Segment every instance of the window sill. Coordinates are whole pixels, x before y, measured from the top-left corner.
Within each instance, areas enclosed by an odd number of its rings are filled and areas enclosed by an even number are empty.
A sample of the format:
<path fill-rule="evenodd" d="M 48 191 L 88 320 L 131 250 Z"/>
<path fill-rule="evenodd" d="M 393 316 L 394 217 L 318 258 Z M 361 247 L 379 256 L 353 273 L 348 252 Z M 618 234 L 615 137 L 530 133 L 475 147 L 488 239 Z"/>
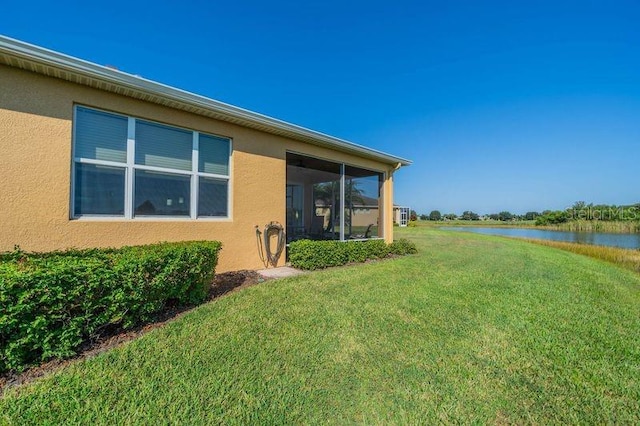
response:
<path fill-rule="evenodd" d="M 194 219 L 189 217 L 175 216 L 153 217 L 138 217 L 129 219 L 122 217 L 96 216 L 81 216 L 79 217 L 73 217 L 69 220 L 72 222 L 183 222 L 187 223 L 206 222 L 233 222 L 232 218 L 228 217 L 206 217 Z"/>

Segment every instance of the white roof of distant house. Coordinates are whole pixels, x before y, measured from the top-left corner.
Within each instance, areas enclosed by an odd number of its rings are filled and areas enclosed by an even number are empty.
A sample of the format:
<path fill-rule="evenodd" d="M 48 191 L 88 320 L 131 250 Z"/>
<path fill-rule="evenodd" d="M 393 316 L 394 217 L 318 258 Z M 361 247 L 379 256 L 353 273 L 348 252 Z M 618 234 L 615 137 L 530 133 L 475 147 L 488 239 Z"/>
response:
<path fill-rule="evenodd" d="M 117 70 L 110 67 L 99 65 L 57 52 L 0 35 L 0 63 L 95 88 L 197 114 L 232 123 L 316 145 L 326 147 L 372 159 L 398 167 L 409 165 L 411 161 L 322 133 L 228 104 Z"/>

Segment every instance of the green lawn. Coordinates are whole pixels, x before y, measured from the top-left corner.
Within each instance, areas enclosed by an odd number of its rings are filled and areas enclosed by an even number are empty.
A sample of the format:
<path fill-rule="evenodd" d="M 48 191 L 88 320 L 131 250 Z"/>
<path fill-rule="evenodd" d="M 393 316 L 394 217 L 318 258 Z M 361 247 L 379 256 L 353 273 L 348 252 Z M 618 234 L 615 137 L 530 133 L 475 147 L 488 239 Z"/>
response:
<path fill-rule="evenodd" d="M 396 230 L 398 236 L 407 236 L 417 242 L 420 254 L 399 259 L 325 271 L 251 287 L 208 304 L 134 342 L 84 362 L 80 362 L 38 382 L 6 393 L 0 401 L 0 423 L 97 424 L 334 423 L 403 423 L 421 424 L 438 422 L 523 423 L 640 423 L 640 274 L 579 255 L 516 240 L 423 228 Z"/>

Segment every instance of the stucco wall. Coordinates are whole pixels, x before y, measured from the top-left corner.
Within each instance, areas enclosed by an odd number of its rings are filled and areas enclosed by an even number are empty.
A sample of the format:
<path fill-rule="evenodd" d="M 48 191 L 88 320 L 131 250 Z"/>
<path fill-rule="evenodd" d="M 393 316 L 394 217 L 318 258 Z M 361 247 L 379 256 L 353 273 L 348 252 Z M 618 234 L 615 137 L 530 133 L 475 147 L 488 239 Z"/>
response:
<path fill-rule="evenodd" d="M 255 224 L 262 229 L 267 222 L 276 221 L 285 224 L 286 151 L 292 151 L 385 172 L 390 170 L 388 165 L 177 110 L 133 99 L 5 66 L 0 65 L 0 169 L 2 173 L 2 188 L 0 192 L 0 251 L 11 250 L 17 243 L 22 249 L 42 251 L 72 247 L 97 247 L 129 245 L 168 241 L 214 239 L 224 243 L 218 271 L 263 268 L 256 243 Z M 85 219 L 70 220 L 70 200 L 72 117 L 74 104 L 80 104 L 232 138 L 230 197 L 232 204 L 230 219 L 221 221 L 178 219 L 167 220 Z M 385 227 L 385 238 L 391 241 L 393 230 L 390 219 Z M 391 195 L 391 178 L 383 184 L 383 194 Z M 386 199 L 385 204 L 386 215 L 391 219 L 392 199 Z"/>

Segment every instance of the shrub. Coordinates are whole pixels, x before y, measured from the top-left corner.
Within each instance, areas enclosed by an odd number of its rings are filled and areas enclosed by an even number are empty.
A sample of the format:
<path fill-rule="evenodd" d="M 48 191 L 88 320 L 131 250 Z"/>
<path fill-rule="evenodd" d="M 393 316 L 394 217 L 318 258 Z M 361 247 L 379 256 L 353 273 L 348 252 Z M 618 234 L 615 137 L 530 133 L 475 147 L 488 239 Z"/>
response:
<path fill-rule="evenodd" d="M 388 245 L 382 240 L 354 241 L 341 242 L 337 241 L 321 241 L 303 240 L 292 242 L 289 247 L 289 260 L 292 266 L 299 269 L 310 270 L 322 269 L 328 267 L 339 266 L 354 262 L 362 262 L 372 259 L 379 259 L 387 257 L 391 254 L 408 254 L 417 252 L 415 244 L 403 239 Z"/>
<path fill-rule="evenodd" d="M 417 221 L 414 221 L 412 220 L 407 223 L 408 228 L 409 227 L 416 227 L 417 225 Z"/>
<path fill-rule="evenodd" d="M 567 212 L 563 211 L 555 211 L 551 212 L 546 212 L 536 218 L 535 224 L 539 226 L 558 224 L 567 222 L 568 218 Z"/>
<path fill-rule="evenodd" d="M 311 270 L 346 264 L 348 261 L 347 250 L 343 243 L 336 241 L 323 241 L 301 240 L 290 243 L 289 249 L 289 260 L 293 266 L 300 269 Z"/>
<path fill-rule="evenodd" d="M 184 305 L 196 304 L 205 300 L 214 274 L 221 246 L 220 242 L 183 242 L 111 249 L 74 250 L 46 253 L 26 253 L 18 250 L 0 255 L 0 304 L 2 311 L 0 318 L 0 373 L 13 369 L 20 370 L 30 364 L 53 358 L 63 358 L 75 355 L 83 343 L 96 336 L 107 327 L 128 329 L 149 320 L 169 303 Z"/>
<path fill-rule="evenodd" d="M 396 255 L 404 255 L 413 254 L 417 253 L 417 249 L 416 244 L 406 239 L 403 238 L 395 241 L 389 245 L 389 253 Z"/>

